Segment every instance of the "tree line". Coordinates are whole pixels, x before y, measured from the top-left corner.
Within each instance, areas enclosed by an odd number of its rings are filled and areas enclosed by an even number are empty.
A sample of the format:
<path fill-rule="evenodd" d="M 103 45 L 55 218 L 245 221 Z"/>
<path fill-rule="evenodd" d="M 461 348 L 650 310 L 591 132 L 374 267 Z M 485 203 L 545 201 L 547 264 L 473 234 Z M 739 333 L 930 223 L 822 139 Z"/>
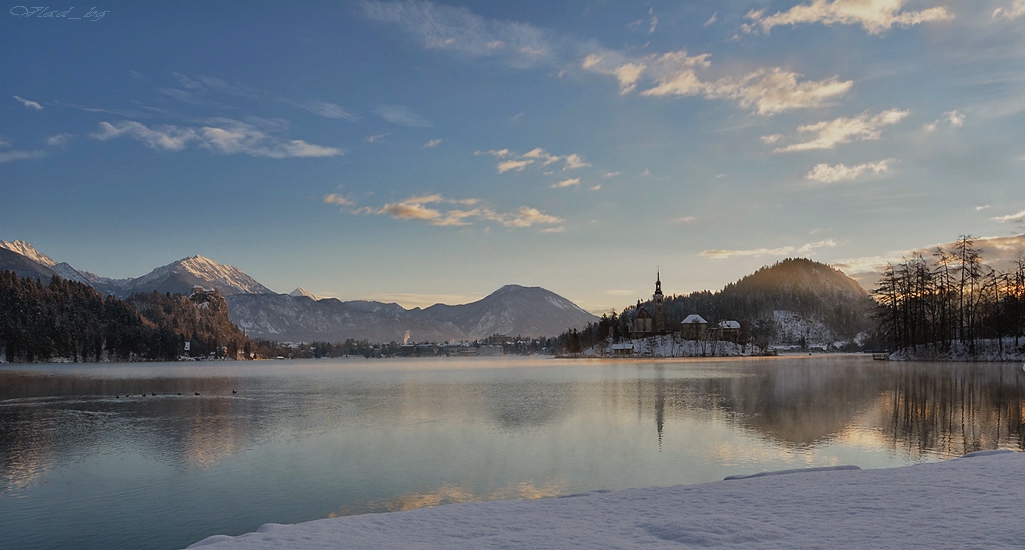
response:
<path fill-rule="evenodd" d="M 1025 257 L 1020 253 L 1007 271 L 997 270 L 983 261 L 982 253 L 971 236 L 962 235 L 951 248 L 935 247 L 928 257 L 919 252 L 897 264 L 888 264 L 872 294 L 879 304 L 876 312 L 881 333 L 887 336 L 895 351 L 917 351 L 924 346 L 947 352 L 957 343 L 974 356 L 981 341 L 994 341 L 1000 354 L 1005 351 L 1005 340 L 1018 351 L 1025 332 Z"/>
<path fill-rule="evenodd" d="M 183 355 L 194 357 L 248 357 L 253 343 L 228 319 L 226 301 L 217 291 L 197 291 L 190 296 L 153 293 L 136 295 L 126 300 L 101 295 L 91 286 L 55 276 L 45 283 L 32 277 L 20 278 L 12 271 L 0 271 L 0 358 L 12 362 L 28 362 L 58 360 L 78 361 L 142 361 L 173 360 Z"/>

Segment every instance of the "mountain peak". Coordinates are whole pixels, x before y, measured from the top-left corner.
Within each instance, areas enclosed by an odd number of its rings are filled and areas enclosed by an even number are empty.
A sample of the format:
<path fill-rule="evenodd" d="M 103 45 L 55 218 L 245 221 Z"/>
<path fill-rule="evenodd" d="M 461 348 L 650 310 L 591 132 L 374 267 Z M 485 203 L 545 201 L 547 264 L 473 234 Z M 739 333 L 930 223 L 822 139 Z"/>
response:
<path fill-rule="evenodd" d="M 12 242 L 0 240 L 0 247 L 22 255 L 47 267 L 53 267 L 58 263 L 46 255 L 38 251 L 34 246 L 27 242 L 20 240 L 16 240 Z"/>
<path fill-rule="evenodd" d="M 290 296 L 295 297 L 307 297 L 314 300 L 318 300 L 320 299 L 302 287 L 297 287 L 296 289 L 289 293 Z"/>

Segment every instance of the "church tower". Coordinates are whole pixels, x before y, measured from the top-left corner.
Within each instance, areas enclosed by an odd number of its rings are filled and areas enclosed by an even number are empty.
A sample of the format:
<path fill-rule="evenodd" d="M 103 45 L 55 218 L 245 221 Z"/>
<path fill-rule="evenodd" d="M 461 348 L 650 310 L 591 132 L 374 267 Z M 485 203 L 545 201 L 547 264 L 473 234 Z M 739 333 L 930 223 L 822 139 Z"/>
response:
<path fill-rule="evenodd" d="M 664 308 L 664 296 L 661 289 L 660 270 L 657 273 L 655 292 L 653 296 L 654 320 L 654 331 L 657 333 L 664 333 L 666 330 L 666 324 Z"/>

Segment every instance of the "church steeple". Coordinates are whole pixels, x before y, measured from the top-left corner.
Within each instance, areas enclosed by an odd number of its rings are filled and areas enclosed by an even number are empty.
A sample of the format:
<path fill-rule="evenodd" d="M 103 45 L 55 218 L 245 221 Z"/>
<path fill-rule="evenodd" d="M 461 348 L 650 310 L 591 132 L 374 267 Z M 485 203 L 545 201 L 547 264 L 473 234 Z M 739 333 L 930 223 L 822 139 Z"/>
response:
<path fill-rule="evenodd" d="M 653 296 L 654 318 L 654 331 L 660 333 L 665 332 L 666 328 L 664 309 L 664 296 L 661 289 L 660 272 L 660 268 L 657 272 L 655 292 Z"/>

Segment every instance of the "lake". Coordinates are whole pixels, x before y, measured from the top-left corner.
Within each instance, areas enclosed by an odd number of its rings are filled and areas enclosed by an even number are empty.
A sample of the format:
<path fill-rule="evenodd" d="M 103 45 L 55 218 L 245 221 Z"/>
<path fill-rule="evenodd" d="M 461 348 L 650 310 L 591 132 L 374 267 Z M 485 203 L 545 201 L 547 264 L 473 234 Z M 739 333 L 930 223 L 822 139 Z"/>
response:
<path fill-rule="evenodd" d="M 475 500 L 551 497 L 594 490 L 710 482 L 732 474 L 842 464 L 879 468 L 942 460 L 985 449 L 1025 450 L 1025 374 L 1019 364 L 888 363 L 856 355 L 704 360 L 565 360 L 545 358 L 489 358 L 64 365 L 0 365 L 0 548 L 181 548 L 214 534 L 241 535 L 269 522 L 292 523 L 334 516 L 401 510 Z"/>

